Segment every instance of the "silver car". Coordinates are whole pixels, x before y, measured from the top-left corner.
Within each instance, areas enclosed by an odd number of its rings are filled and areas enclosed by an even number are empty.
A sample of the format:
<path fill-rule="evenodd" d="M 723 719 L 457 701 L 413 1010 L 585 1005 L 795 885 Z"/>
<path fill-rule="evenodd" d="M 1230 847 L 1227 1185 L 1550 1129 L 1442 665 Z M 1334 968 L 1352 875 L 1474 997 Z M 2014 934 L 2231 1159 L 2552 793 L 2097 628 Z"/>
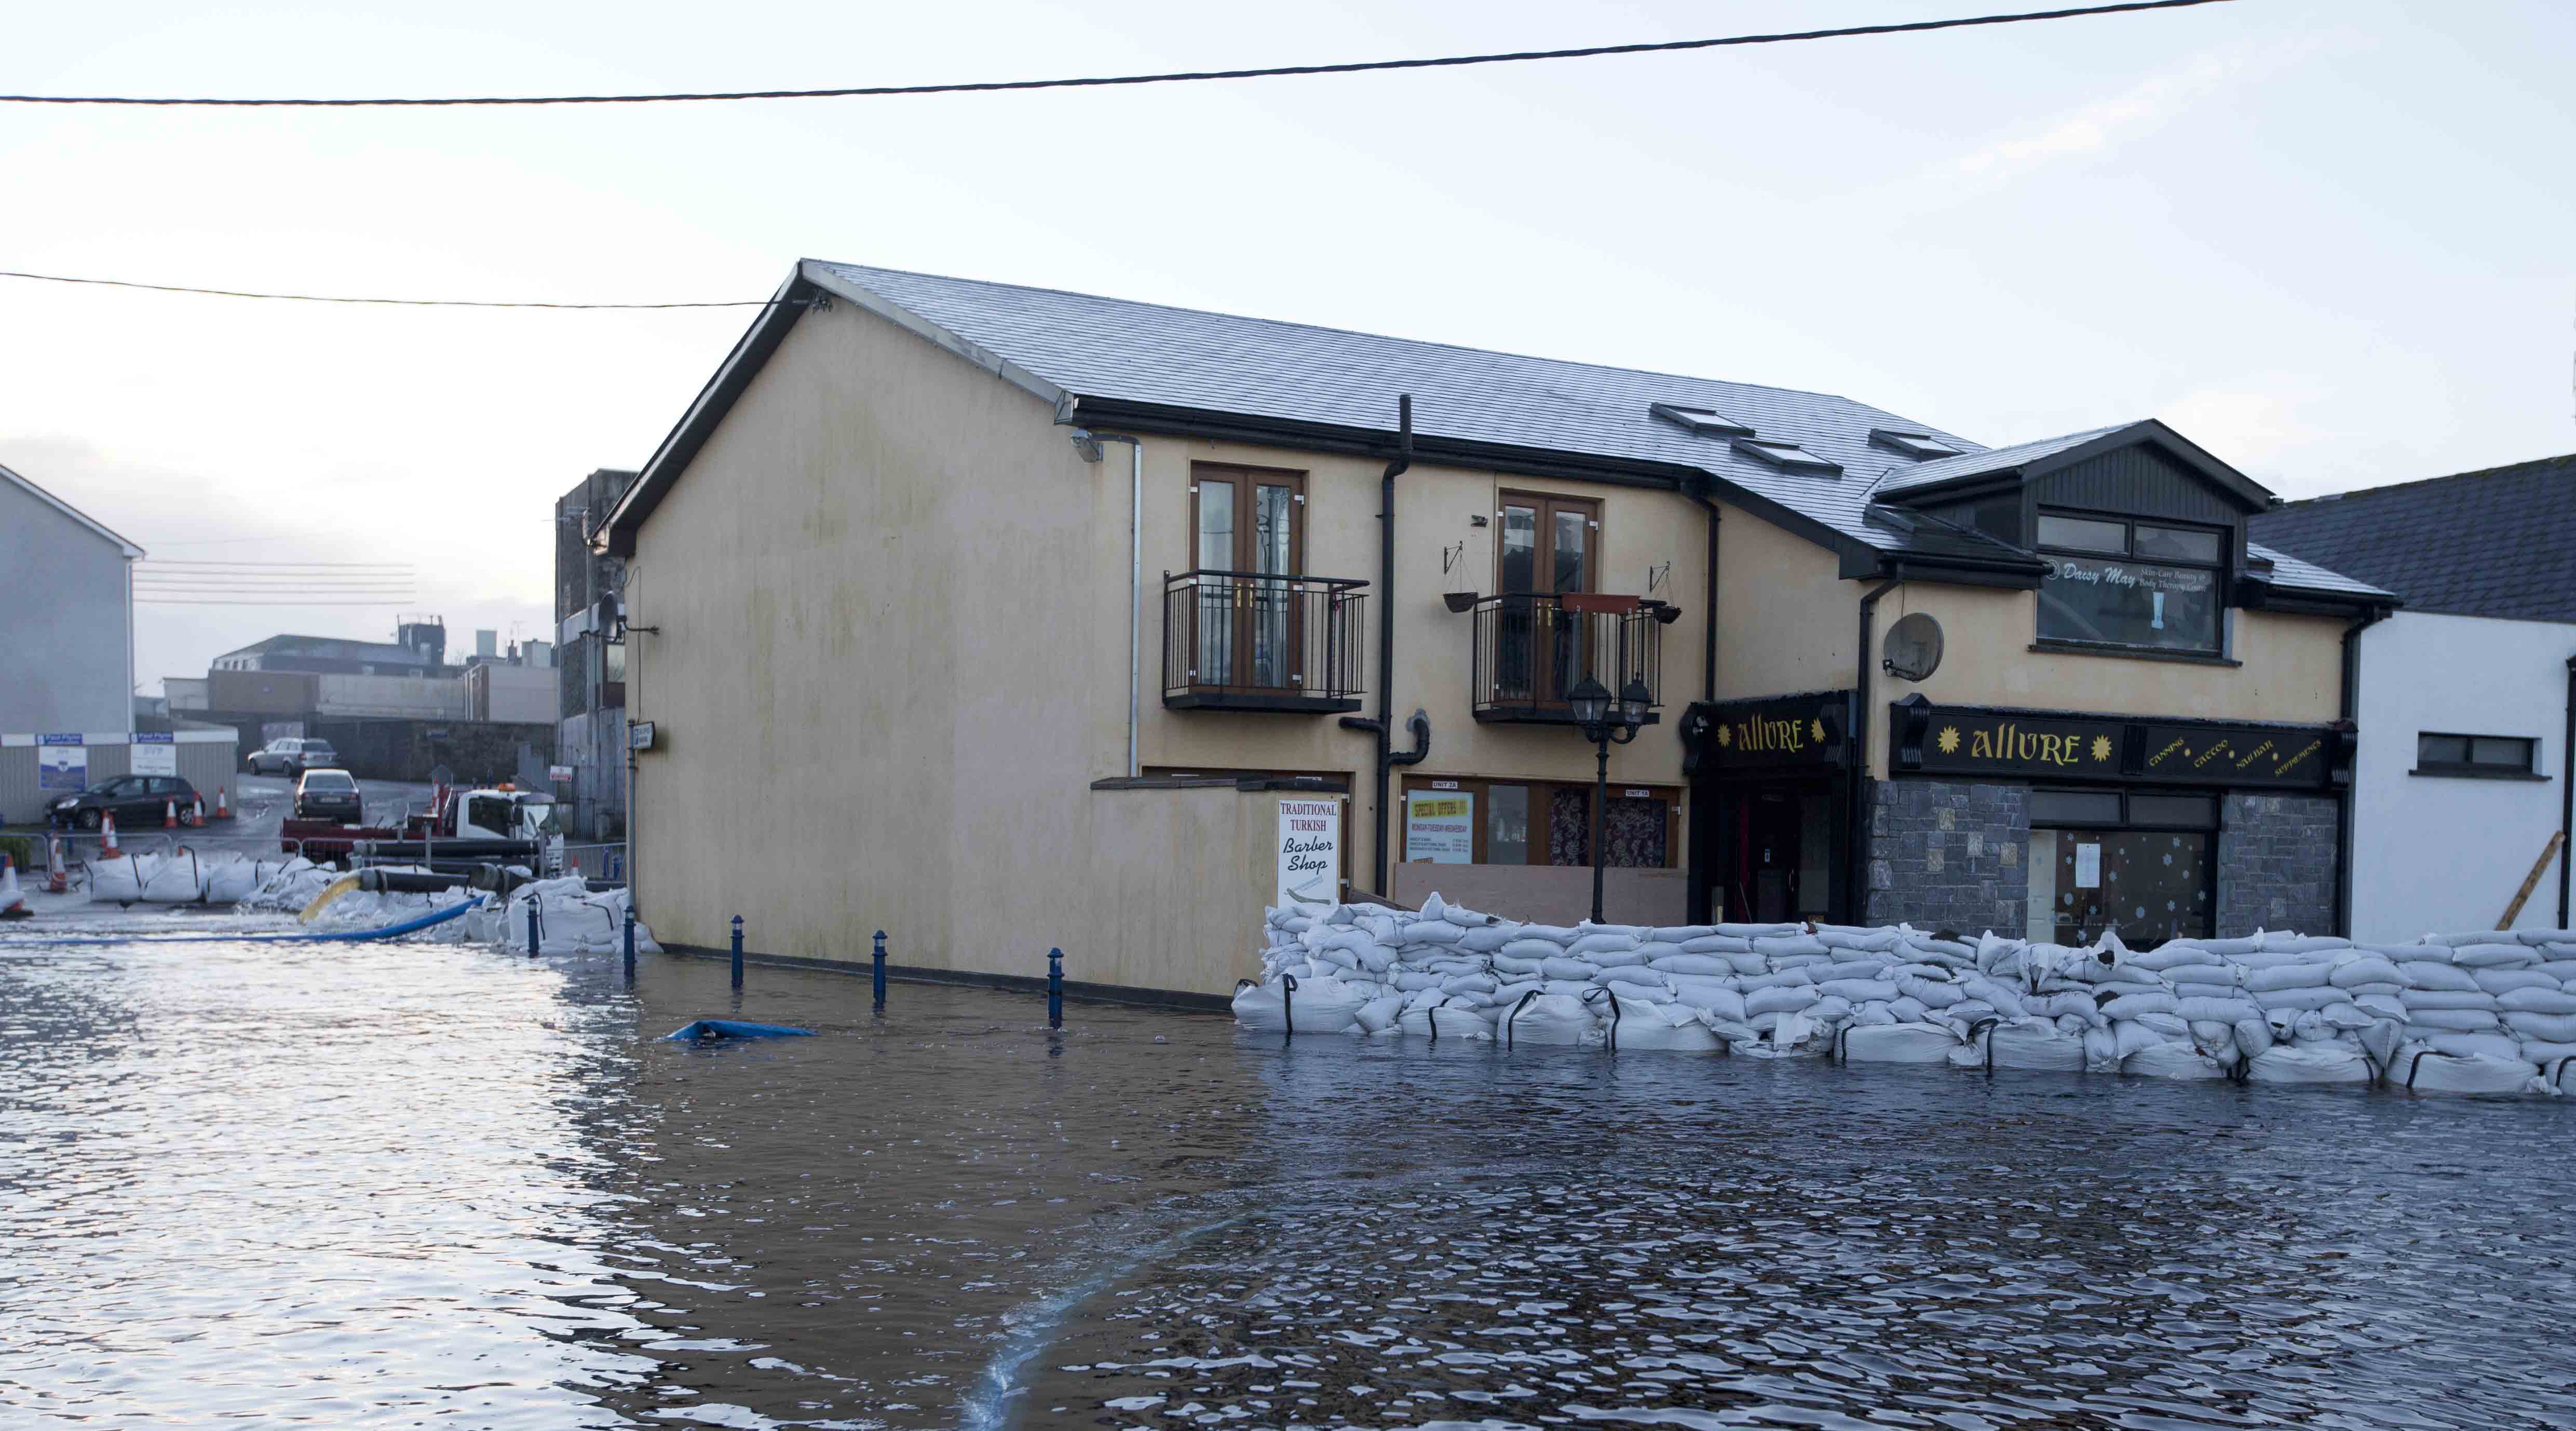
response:
<path fill-rule="evenodd" d="M 336 752 L 328 741 L 313 738 L 281 737 L 254 751 L 246 759 L 246 769 L 253 774 L 297 775 L 306 770 L 336 766 L 340 763 Z"/>

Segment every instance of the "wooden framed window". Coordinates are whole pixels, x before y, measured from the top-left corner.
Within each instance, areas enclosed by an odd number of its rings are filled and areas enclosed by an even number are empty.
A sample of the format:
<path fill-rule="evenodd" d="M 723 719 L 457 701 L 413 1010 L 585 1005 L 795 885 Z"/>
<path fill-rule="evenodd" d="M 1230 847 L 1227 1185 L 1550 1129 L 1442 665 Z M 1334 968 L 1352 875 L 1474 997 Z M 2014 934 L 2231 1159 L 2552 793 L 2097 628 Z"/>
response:
<path fill-rule="evenodd" d="M 1587 623 L 1566 619 L 1558 598 L 1567 594 L 1597 592 L 1602 532 L 1598 500 L 1505 490 L 1498 500 L 1496 569 L 1497 608 L 1493 650 L 1495 699 L 1507 702 L 1561 703 L 1588 667 Z"/>
<path fill-rule="evenodd" d="M 1304 575 L 1304 472 L 1194 463 L 1190 483 L 1195 597 L 1190 610 L 1193 686 L 1248 691 L 1303 690 L 1306 611 L 1292 579 Z"/>
<path fill-rule="evenodd" d="M 1406 776 L 1397 843 L 1399 858 L 1408 862 L 1586 866 L 1590 865 L 1592 782 L 1488 777 Z M 1679 865 L 1681 788 L 1614 784 L 1609 785 L 1604 835 L 1609 867 L 1671 868 Z"/>

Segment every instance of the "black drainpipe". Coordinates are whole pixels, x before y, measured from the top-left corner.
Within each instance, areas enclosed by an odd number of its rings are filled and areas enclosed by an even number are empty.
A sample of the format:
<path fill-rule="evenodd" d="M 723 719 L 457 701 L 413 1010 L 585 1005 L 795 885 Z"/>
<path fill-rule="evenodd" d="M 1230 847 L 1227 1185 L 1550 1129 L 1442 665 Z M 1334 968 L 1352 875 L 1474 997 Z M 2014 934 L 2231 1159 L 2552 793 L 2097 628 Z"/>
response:
<path fill-rule="evenodd" d="M 2570 926 L 2571 869 L 2576 863 L 2576 767 L 2570 767 L 2570 753 L 2576 751 L 2576 655 L 2568 659 L 2568 677 L 2565 736 L 2558 756 L 2559 777 L 2562 788 L 2562 841 L 2559 856 L 2561 874 L 2557 927 L 2564 929 Z"/>
<path fill-rule="evenodd" d="M 1702 701 L 1713 703 L 1716 699 L 1716 671 L 1719 651 L 1718 614 L 1721 508 L 1705 494 L 1705 482 L 1700 489 L 1688 494 L 1708 512 L 1704 607 L 1705 635 Z"/>
<path fill-rule="evenodd" d="M 1850 852 L 1846 906 L 1841 916 L 1855 925 L 1866 920 L 1867 877 L 1870 853 L 1867 769 L 1874 661 L 1872 646 L 1875 607 L 1881 598 L 1903 582 L 1902 564 L 1892 561 L 1881 569 L 1888 574 L 1882 582 L 1863 595 L 1858 605 L 1854 711 L 1846 756 L 1850 788 L 1848 845 Z"/>
<path fill-rule="evenodd" d="M 1417 738 L 1416 750 L 1401 756 L 1392 750 L 1392 699 L 1395 561 L 1395 478 L 1410 468 L 1413 451 L 1411 394 L 1399 395 L 1398 453 L 1387 465 L 1381 476 L 1381 568 L 1377 597 L 1379 608 L 1378 714 L 1374 717 L 1342 717 L 1342 726 L 1374 732 L 1376 752 L 1373 798 L 1373 892 L 1384 897 L 1389 891 L 1388 813 L 1386 795 L 1390 773 L 1396 766 L 1417 764 L 1428 755 L 1430 729 L 1427 715 L 1418 712 L 1411 724 Z"/>
<path fill-rule="evenodd" d="M 2332 932 L 2339 937 L 2350 937 L 2352 925 L 2353 869 L 2356 819 L 2354 806 L 2358 796 L 2358 738 L 2355 734 L 2354 768 L 2336 802 L 2338 855 L 2335 882 L 2335 927 Z M 2342 638 L 2339 713 L 2340 723 L 2356 723 L 2361 669 L 2360 636 L 2370 626 L 2393 615 L 2393 607 L 2379 606 L 2349 623 Z"/>

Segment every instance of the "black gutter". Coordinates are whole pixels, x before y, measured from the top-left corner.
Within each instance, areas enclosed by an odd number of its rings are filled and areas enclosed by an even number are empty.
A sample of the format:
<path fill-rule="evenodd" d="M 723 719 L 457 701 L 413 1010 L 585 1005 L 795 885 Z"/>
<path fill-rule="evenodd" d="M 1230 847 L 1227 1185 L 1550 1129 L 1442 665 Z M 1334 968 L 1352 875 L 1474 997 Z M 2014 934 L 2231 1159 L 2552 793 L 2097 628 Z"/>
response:
<path fill-rule="evenodd" d="M 2338 796 L 2336 808 L 2338 855 L 2335 877 L 2335 936 L 2350 938 L 2352 925 L 2353 872 L 2359 763 L 2356 732 L 2353 773 Z M 2379 605 L 2353 620 L 2345 630 L 2342 640 L 2338 725 L 2347 731 L 2356 731 L 2361 667 L 2360 638 L 2364 630 L 2395 613 L 2392 606 Z"/>
<path fill-rule="evenodd" d="M 1704 618 L 1704 658 L 1703 701 L 1715 703 L 1717 686 L 1716 678 L 1719 652 L 1718 613 L 1720 581 L 1720 534 L 1722 515 L 1720 506 L 1706 495 L 1706 484 L 1702 483 L 1697 488 L 1685 489 L 1687 494 L 1704 508 L 1708 514 L 1705 573 Z"/>
<path fill-rule="evenodd" d="M 2561 873 L 2558 912 L 2558 928 L 2565 929 L 2571 925 L 2571 888 L 2576 888 L 2576 881 L 2571 881 L 2571 866 L 2576 866 L 2576 769 L 2569 765 L 2569 752 L 2576 749 L 2576 655 L 2568 659 L 2568 690 L 2566 704 L 2566 729 L 2558 760 L 2562 790 L 2562 841 L 2559 856 Z"/>
<path fill-rule="evenodd" d="M 1412 465 L 1414 446 L 1411 394 L 1399 394 L 1398 447 L 1381 476 L 1381 566 L 1378 596 L 1379 609 L 1378 714 L 1373 718 L 1342 718 L 1343 727 L 1371 730 L 1375 735 L 1376 756 L 1373 789 L 1373 893 L 1387 894 L 1389 873 L 1387 787 L 1390 771 L 1398 764 L 1416 764 L 1428 754 L 1429 728 L 1428 715 L 1417 713 L 1414 722 L 1418 749 L 1407 758 L 1397 756 L 1392 747 L 1392 702 L 1396 517 L 1395 512 L 1395 479 Z"/>
<path fill-rule="evenodd" d="M 1849 768 L 1849 857 L 1847 902 L 1842 914 L 1843 921 L 1857 925 L 1867 920 L 1866 898 L 1868 865 L 1870 853 L 1867 771 L 1871 720 L 1874 608 L 1882 597 L 1906 580 L 1902 563 L 1890 562 L 1885 568 L 1885 578 L 1861 598 L 1858 609 L 1852 732 L 1847 742 L 1846 762 Z"/>

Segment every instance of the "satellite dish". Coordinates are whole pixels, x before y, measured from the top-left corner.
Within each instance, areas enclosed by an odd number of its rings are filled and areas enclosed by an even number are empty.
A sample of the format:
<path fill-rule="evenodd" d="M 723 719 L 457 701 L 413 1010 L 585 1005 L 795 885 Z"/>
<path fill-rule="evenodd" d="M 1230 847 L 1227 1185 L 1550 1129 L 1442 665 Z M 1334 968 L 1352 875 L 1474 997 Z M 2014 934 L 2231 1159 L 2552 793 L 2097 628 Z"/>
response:
<path fill-rule="evenodd" d="M 1905 680 L 1919 682 L 1928 678 L 1939 666 L 1945 648 L 1940 624 L 1929 613 L 1910 613 L 1890 626 L 1883 643 L 1883 666 L 1887 672 Z"/>

